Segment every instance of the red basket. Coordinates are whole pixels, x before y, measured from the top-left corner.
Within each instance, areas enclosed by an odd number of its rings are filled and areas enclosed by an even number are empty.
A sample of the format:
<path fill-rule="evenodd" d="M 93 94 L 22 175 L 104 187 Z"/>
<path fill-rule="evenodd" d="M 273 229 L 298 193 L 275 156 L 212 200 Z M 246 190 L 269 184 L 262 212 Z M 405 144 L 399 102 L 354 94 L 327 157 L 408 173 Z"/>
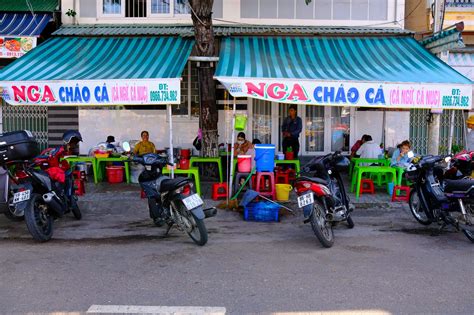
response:
<path fill-rule="evenodd" d="M 109 183 L 120 183 L 123 181 L 124 173 L 124 167 L 122 166 L 110 166 L 106 167 L 106 172 L 107 178 Z"/>

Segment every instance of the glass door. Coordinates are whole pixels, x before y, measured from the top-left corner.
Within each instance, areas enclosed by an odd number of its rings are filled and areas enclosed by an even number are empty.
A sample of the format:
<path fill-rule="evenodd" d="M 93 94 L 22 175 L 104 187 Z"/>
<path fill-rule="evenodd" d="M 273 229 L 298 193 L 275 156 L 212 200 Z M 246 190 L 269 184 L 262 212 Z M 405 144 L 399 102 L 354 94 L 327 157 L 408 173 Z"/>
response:
<path fill-rule="evenodd" d="M 305 152 L 324 152 L 324 148 L 325 140 L 324 142 L 325 122 L 324 117 L 325 111 L 325 107 L 321 106 L 306 106 L 305 109 L 304 131 L 305 139 Z"/>
<path fill-rule="evenodd" d="M 253 139 L 258 139 L 262 143 L 266 143 L 270 145 L 272 137 L 272 109 L 271 102 L 266 101 L 257 99 L 253 99 L 252 106 L 252 121 Z M 252 141 L 252 139 L 248 140 Z"/>
<path fill-rule="evenodd" d="M 350 112 L 351 112 L 349 107 L 331 107 L 331 152 L 338 151 L 347 152 L 349 151 L 350 135 Z"/>

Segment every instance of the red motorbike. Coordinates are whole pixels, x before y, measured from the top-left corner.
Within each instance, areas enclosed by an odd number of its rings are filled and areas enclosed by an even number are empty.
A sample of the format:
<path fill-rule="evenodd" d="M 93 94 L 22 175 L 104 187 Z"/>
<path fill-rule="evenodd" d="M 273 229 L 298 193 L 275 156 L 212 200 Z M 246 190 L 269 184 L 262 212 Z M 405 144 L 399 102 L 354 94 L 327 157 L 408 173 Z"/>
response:
<path fill-rule="evenodd" d="M 305 219 L 305 223 L 310 222 L 313 230 L 318 239 L 324 247 L 330 247 L 334 244 L 333 225 L 346 221 L 349 228 L 354 228 L 354 223 L 350 215 L 353 210 L 353 207 L 345 190 L 340 172 L 347 169 L 350 163 L 348 159 L 340 154 L 340 152 L 336 152 L 322 157 L 317 157 L 310 161 L 302 170 L 306 172 L 315 172 L 313 177 L 302 176 L 296 179 L 295 188 L 298 196 L 298 206 L 303 209 Z"/>

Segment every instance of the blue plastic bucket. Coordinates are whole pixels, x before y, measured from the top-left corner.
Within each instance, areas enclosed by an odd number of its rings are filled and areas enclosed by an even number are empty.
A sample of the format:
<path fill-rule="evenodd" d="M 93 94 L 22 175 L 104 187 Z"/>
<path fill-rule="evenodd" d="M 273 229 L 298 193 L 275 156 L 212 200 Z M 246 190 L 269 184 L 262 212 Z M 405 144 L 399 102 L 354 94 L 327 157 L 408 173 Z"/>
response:
<path fill-rule="evenodd" d="M 273 172 L 274 170 L 275 145 L 271 144 L 256 144 L 255 147 L 255 154 L 256 168 L 257 172 Z"/>

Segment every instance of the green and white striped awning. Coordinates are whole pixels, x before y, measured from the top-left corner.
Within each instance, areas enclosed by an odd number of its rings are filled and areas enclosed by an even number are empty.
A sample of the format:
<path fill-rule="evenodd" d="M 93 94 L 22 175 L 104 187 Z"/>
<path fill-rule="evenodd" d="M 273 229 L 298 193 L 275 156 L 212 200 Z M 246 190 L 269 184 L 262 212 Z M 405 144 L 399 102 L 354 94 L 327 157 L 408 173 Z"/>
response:
<path fill-rule="evenodd" d="M 71 38 L 60 37 L 51 39 L 0 71 L 0 85 L 3 89 L 2 97 L 10 104 L 67 105 L 105 105 L 180 104 L 180 78 L 193 46 L 194 40 L 177 37 L 142 37 L 138 38 L 126 37 L 93 38 L 81 37 Z"/>
<path fill-rule="evenodd" d="M 404 37 L 327 37 L 323 38 L 309 37 L 227 37 L 221 43 L 220 58 L 215 77 L 224 84 L 231 94 L 236 97 L 250 97 L 286 103 L 346 106 L 357 106 L 395 108 L 426 108 L 467 109 L 471 107 L 471 81 L 463 76 L 426 50 L 413 39 Z"/>

